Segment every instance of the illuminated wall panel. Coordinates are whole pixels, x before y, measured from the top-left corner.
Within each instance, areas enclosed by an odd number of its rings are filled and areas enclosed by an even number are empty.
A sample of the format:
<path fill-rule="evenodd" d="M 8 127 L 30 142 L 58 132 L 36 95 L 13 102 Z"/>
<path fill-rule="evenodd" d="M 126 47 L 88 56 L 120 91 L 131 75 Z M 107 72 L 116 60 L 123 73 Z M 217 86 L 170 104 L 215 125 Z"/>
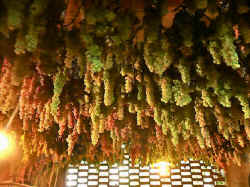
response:
<path fill-rule="evenodd" d="M 168 172 L 164 172 L 164 176 L 162 175 L 162 171 L 167 165 L 163 167 L 143 166 L 137 165 L 133 167 L 132 166 L 128 155 L 125 155 L 122 165 L 117 165 L 109 166 L 104 162 L 100 163 L 99 166 L 90 165 L 86 162 L 83 161 L 80 166 L 70 166 L 67 171 L 66 184 L 67 187 L 97 187 L 95 186 L 103 187 L 114 186 L 127 187 L 132 186 L 151 187 L 156 187 L 160 186 L 165 187 L 221 187 L 226 187 L 224 176 L 223 178 L 223 170 L 219 171 L 215 166 L 207 166 L 201 161 L 190 160 L 181 162 L 179 167 L 170 169 Z"/>

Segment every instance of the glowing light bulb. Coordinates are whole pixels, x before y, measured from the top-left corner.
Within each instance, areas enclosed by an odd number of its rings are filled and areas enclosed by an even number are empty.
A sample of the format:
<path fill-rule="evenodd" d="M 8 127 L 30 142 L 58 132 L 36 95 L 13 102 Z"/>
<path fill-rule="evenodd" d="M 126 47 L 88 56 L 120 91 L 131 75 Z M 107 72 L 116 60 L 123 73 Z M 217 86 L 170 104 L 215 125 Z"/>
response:
<path fill-rule="evenodd" d="M 0 151 L 4 151 L 7 150 L 10 144 L 10 143 L 9 139 L 7 135 L 3 133 L 0 133 Z"/>

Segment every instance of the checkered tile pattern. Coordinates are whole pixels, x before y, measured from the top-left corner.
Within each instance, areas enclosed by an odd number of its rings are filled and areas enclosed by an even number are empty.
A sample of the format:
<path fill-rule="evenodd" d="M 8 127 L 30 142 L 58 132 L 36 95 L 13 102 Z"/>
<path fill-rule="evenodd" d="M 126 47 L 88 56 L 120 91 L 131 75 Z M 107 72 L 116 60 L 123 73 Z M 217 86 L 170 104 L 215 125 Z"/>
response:
<path fill-rule="evenodd" d="M 95 186 L 103 187 L 114 186 L 127 187 L 131 186 L 152 187 L 150 186 L 157 187 L 222 187 L 226 186 L 224 177 L 223 176 L 223 170 L 219 171 L 215 166 L 206 166 L 203 161 L 190 160 L 181 162 L 179 168 L 172 168 L 169 173 L 165 176 L 161 176 L 158 168 L 151 166 L 143 166 L 138 165 L 132 166 L 128 155 L 125 155 L 124 159 L 122 164 L 118 166 L 117 164 L 111 165 L 113 166 L 108 166 L 106 162 L 102 162 L 97 166 L 89 164 L 83 160 L 79 166 L 70 166 L 67 171 L 66 182 L 66 187 L 97 187 Z"/>

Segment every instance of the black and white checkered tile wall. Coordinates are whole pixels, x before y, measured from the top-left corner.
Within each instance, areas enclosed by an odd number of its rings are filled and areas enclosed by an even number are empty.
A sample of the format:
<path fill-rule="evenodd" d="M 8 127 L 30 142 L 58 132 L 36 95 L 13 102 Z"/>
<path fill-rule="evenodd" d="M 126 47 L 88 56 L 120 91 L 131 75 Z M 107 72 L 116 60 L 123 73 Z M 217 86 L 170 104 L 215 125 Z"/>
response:
<path fill-rule="evenodd" d="M 226 187 L 225 181 L 222 170 L 218 170 L 215 166 L 207 166 L 201 161 L 190 160 L 185 162 L 185 161 L 180 162 L 180 167 L 170 169 L 168 173 L 162 175 L 158 167 L 152 166 L 145 166 L 143 167 L 139 165 L 132 166 L 128 155 L 126 154 L 122 164 L 120 165 L 115 164 L 109 167 L 106 162 L 102 162 L 97 166 L 89 164 L 84 161 L 78 166 L 70 166 L 67 171 L 66 182 L 66 187 L 97 187 L 95 186 L 104 187 L 113 186 L 127 187 L 131 186 L 152 187 L 150 186 L 156 187 L 160 186 L 165 187 Z"/>

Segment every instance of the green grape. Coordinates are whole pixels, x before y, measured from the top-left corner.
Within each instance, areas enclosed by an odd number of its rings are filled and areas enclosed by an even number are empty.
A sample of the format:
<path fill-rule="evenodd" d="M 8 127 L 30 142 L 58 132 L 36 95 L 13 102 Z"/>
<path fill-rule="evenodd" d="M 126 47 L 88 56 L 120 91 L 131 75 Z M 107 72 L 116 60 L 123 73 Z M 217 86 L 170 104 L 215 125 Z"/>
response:
<path fill-rule="evenodd" d="M 208 91 L 207 91 L 203 89 L 201 93 L 202 93 L 202 99 L 204 108 L 205 107 L 213 107 L 213 102 L 211 97 Z"/>
<path fill-rule="evenodd" d="M 218 20 L 218 25 L 217 30 L 218 38 L 221 44 L 220 47 L 215 47 L 214 49 L 214 53 L 216 53 L 217 52 L 223 59 L 226 64 L 226 65 L 231 66 L 234 70 L 239 68 L 240 66 L 238 56 L 236 49 L 236 45 L 235 47 L 234 42 L 235 39 L 233 35 L 233 31 L 232 24 L 222 18 L 219 22 Z M 212 56 L 214 55 L 211 52 Z M 218 53 L 217 51 L 218 48 Z M 215 56 L 214 59 L 216 58 Z"/>
<path fill-rule="evenodd" d="M 106 70 L 112 69 L 114 63 L 113 58 L 113 54 L 112 53 L 108 53 L 106 57 L 106 59 L 104 67 L 105 71 Z"/>
<path fill-rule="evenodd" d="M 88 93 L 90 93 L 92 88 L 92 81 L 91 76 L 89 71 L 88 70 L 85 74 L 84 79 L 85 91 Z"/>
<path fill-rule="evenodd" d="M 128 111 L 131 113 L 136 113 L 135 106 L 134 104 L 130 103 L 129 102 Z"/>
<path fill-rule="evenodd" d="M 137 100 L 140 101 L 144 98 L 144 90 L 142 84 L 138 84 L 137 89 L 138 89 L 137 96 Z"/>
<path fill-rule="evenodd" d="M 237 51 L 236 53 L 236 48 L 234 44 L 234 40 L 232 35 L 231 37 L 224 37 L 222 46 L 223 46 L 221 53 L 224 60 L 227 65 L 232 67 L 234 69 L 238 69 L 240 66 Z"/>
<path fill-rule="evenodd" d="M 204 77 L 205 76 L 206 68 L 205 66 L 203 57 L 199 56 L 198 58 L 197 56 L 197 61 L 196 65 L 195 69 L 196 67 L 196 72 L 197 72 L 199 76 Z"/>
<path fill-rule="evenodd" d="M 223 129 L 222 132 L 223 135 L 226 140 L 229 140 L 230 134 L 228 129 Z"/>
<path fill-rule="evenodd" d="M 161 114 L 161 110 L 160 106 L 156 106 L 154 109 L 154 120 L 157 124 L 157 125 L 161 126 L 162 125 Z"/>
<path fill-rule="evenodd" d="M 102 88 L 98 86 L 95 86 L 93 89 L 94 94 L 95 98 L 94 112 L 96 116 L 100 116 L 101 114 L 101 106 L 103 99 L 102 94 L 103 96 L 102 92 Z"/>
<path fill-rule="evenodd" d="M 137 114 L 136 112 L 137 116 L 137 124 L 138 126 L 142 126 L 143 121 L 142 118 L 142 111 L 141 110 L 137 110 Z"/>
<path fill-rule="evenodd" d="M 192 99 L 189 94 L 188 91 L 188 89 L 184 86 L 182 84 L 179 80 L 174 80 L 173 93 L 175 101 L 177 106 L 181 106 L 181 107 L 189 104 L 192 100 Z"/>
<path fill-rule="evenodd" d="M 149 40 L 144 46 L 144 59 L 147 66 L 150 72 L 152 72 L 162 75 L 173 62 L 173 52 L 170 47 L 167 40 L 162 39 L 162 40 L 153 42 L 152 44 Z"/>
<path fill-rule="evenodd" d="M 132 28 L 132 20 L 130 16 L 131 15 L 126 15 L 128 14 L 121 16 L 119 21 L 120 21 L 120 24 L 118 26 L 117 31 L 118 29 L 118 34 L 121 41 L 125 41 L 129 40 L 131 34 Z"/>
<path fill-rule="evenodd" d="M 26 52 L 26 42 L 23 34 L 19 33 L 18 34 L 16 39 L 15 48 L 15 53 L 18 55 L 25 54 Z"/>
<path fill-rule="evenodd" d="M 98 143 L 99 135 L 99 118 L 95 115 L 94 110 L 91 114 L 92 127 L 91 128 L 91 141 L 93 145 L 96 145 Z"/>
<path fill-rule="evenodd" d="M 133 87 L 133 78 L 129 76 L 126 76 L 125 79 L 125 89 L 126 93 L 130 93 L 132 91 Z"/>
<path fill-rule="evenodd" d="M 195 103 L 195 108 L 194 106 L 195 110 L 195 120 L 199 123 L 200 127 L 204 127 L 206 126 L 206 122 L 205 117 L 204 109 L 201 104 L 200 100 L 196 100 Z"/>
<path fill-rule="evenodd" d="M 103 64 L 101 60 L 101 57 L 102 53 L 101 49 L 98 45 L 94 45 L 94 44 L 90 46 L 89 46 L 85 54 L 87 58 L 88 61 L 91 62 L 91 70 L 94 72 L 100 72 L 103 68 L 104 65 Z"/>
<path fill-rule="evenodd" d="M 64 86 L 66 82 L 66 78 L 63 72 L 59 71 L 55 76 L 54 81 L 54 91 L 53 91 L 54 93 L 52 99 L 52 101 L 50 105 L 51 107 L 51 111 L 52 115 L 54 115 L 55 116 L 57 112 L 60 102 L 60 98 L 59 98 L 62 92 Z"/>
<path fill-rule="evenodd" d="M 221 60 L 220 47 L 219 43 L 215 41 L 210 41 L 208 45 L 208 49 L 213 58 L 213 63 L 217 64 L 221 64 Z"/>
<path fill-rule="evenodd" d="M 107 106 L 109 106 L 113 104 L 115 99 L 114 96 L 114 86 L 113 79 L 111 77 L 110 73 L 108 71 L 104 71 L 103 79 L 104 81 L 104 90 L 105 88 L 104 97 L 104 104 Z"/>
<path fill-rule="evenodd" d="M 250 111 L 249 102 L 247 98 L 242 95 L 236 95 L 235 97 L 238 99 L 242 107 L 242 111 L 244 112 L 244 117 L 245 119 L 249 119 L 250 117 Z"/>
<path fill-rule="evenodd" d="M 86 62 L 86 57 L 84 55 L 80 54 L 77 58 L 77 63 L 80 69 L 79 73 L 79 77 L 82 78 L 84 77 L 84 74 Z"/>
<path fill-rule="evenodd" d="M 189 85 L 191 81 L 190 72 L 190 68 L 186 63 L 185 65 L 184 59 L 180 59 L 180 62 L 177 66 L 178 69 L 181 75 L 182 80 L 185 84 Z"/>
<path fill-rule="evenodd" d="M 201 149 L 205 149 L 205 143 L 204 138 L 200 135 L 196 136 L 196 137 L 198 141 L 198 143 L 201 148 Z"/>
<path fill-rule="evenodd" d="M 177 146 L 179 143 L 179 137 L 180 136 L 177 135 L 173 136 L 171 140 L 174 146 Z"/>
<path fill-rule="evenodd" d="M 124 118 L 124 109 L 125 111 L 124 103 L 123 99 L 120 97 L 118 97 L 118 99 L 117 104 L 118 102 L 117 111 L 118 119 L 121 120 L 125 119 Z"/>
<path fill-rule="evenodd" d="M 170 116 L 170 111 L 168 109 L 162 108 L 161 113 L 162 113 L 161 117 L 162 125 L 162 131 L 164 135 L 167 135 L 168 129 L 168 125 L 170 118 L 169 120 Z"/>
<path fill-rule="evenodd" d="M 219 87 L 218 86 L 215 90 L 215 94 L 219 97 L 218 98 L 219 103 L 225 107 L 231 107 L 231 102 L 230 100 L 232 96 L 232 92 L 231 90 Z"/>
<path fill-rule="evenodd" d="M 116 14 L 112 11 L 109 10 L 105 11 L 105 18 L 110 22 L 114 21 L 116 17 Z"/>
<path fill-rule="evenodd" d="M 154 107 L 156 104 L 155 96 L 154 94 L 154 90 L 153 86 L 152 81 L 148 75 L 146 75 L 144 76 L 146 91 L 146 99 L 148 104 L 152 107 Z"/>
<path fill-rule="evenodd" d="M 161 101 L 165 103 L 168 103 L 172 98 L 172 87 L 171 80 L 169 78 L 165 77 L 164 76 L 161 80 L 161 88 L 162 96 Z"/>
<path fill-rule="evenodd" d="M 183 125 L 185 130 L 190 131 L 192 127 L 191 120 L 187 118 L 186 120 L 185 118 Z"/>
<path fill-rule="evenodd" d="M 32 52 L 36 50 L 38 45 L 39 37 L 39 29 L 37 25 L 35 28 L 35 25 L 31 25 L 33 26 L 30 26 L 28 32 L 25 36 L 25 38 L 27 46 L 26 45 L 27 51 Z"/>

